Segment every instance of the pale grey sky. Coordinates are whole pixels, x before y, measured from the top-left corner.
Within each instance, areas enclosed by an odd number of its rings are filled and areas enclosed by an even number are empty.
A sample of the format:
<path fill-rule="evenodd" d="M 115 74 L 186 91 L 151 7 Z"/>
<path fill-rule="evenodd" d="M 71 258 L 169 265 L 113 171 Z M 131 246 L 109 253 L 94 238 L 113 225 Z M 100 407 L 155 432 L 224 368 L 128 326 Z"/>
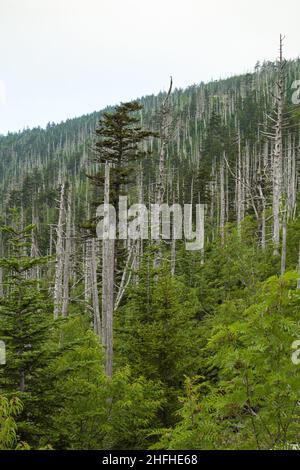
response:
<path fill-rule="evenodd" d="M 285 34 L 285 58 L 294 58 L 300 55 L 300 36 L 299 32 L 300 4 L 298 0 L 80 0 L 0 0 L 0 134 L 38 125 L 45 126 L 48 121 L 56 122 L 101 109 L 107 105 L 157 92 L 168 87 L 169 76 L 173 75 L 174 87 L 183 87 L 199 82 L 251 71 L 257 60 L 274 60 L 277 54 L 279 33 Z"/>

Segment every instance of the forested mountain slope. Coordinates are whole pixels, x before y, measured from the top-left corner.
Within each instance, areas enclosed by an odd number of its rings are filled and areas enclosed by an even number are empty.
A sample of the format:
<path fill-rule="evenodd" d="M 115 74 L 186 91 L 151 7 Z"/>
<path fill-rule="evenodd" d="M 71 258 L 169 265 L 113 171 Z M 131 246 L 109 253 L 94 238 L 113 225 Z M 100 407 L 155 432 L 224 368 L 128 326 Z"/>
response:
<path fill-rule="evenodd" d="M 0 368 L 0 447 L 111 449 L 159 448 L 184 449 L 290 448 L 299 442 L 299 366 L 291 359 L 293 342 L 299 339 L 300 273 L 300 254 L 299 181 L 300 107 L 295 97 L 295 82 L 300 77 L 300 60 L 284 62 L 282 58 L 276 63 L 257 64 L 252 73 L 141 98 L 137 104 L 121 106 L 40 128 L 0 136 L 0 214 L 2 222 L 0 276 L 0 337 L 6 344 L 8 363 Z M 182 240 L 161 241 L 99 242 L 95 236 L 96 207 L 106 198 L 110 201 L 126 193 L 130 203 L 205 203 L 205 247 L 199 251 L 187 251 Z M 125 150 L 116 149 L 116 143 L 123 139 Z M 9 427 L 4 428 L 5 419 L 13 416 Z"/>
<path fill-rule="evenodd" d="M 169 141 L 166 162 L 166 178 L 174 179 L 174 171 L 182 181 L 182 192 L 188 186 L 192 174 L 203 190 L 200 198 L 205 199 L 204 186 L 217 177 L 210 178 L 217 168 L 220 150 L 224 148 L 234 173 L 238 149 L 238 133 L 240 137 L 240 148 L 249 164 L 250 178 L 254 177 L 254 166 L 259 164 L 259 156 L 265 155 L 264 161 L 271 155 L 273 142 L 266 134 L 273 132 L 274 124 L 271 119 L 276 112 L 275 93 L 276 74 L 273 63 L 266 63 L 256 66 L 254 73 L 198 85 L 192 86 L 185 90 L 175 90 L 171 96 L 172 130 Z M 58 174 L 66 174 L 76 185 L 80 191 L 85 191 L 87 164 L 92 158 L 91 143 L 101 112 L 97 112 L 58 124 L 49 124 L 46 129 L 37 128 L 0 137 L 0 171 L 2 212 L 15 205 L 27 207 L 38 197 L 44 198 L 58 188 Z M 298 108 L 292 104 L 291 97 L 293 93 L 292 84 L 299 77 L 300 61 L 289 61 L 285 71 L 285 101 L 287 126 L 285 132 L 285 146 L 291 137 L 293 147 L 297 150 L 298 140 Z M 140 119 L 146 127 L 157 130 L 159 126 L 159 111 L 164 95 L 148 96 L 139 100 L 143 106 Z M 154 153 L 146 162 L 147 167 L 145 183 L 155 176 L 155 169 L 158 163 L 158 143 L 156 139 L 147 144 Z M 234 196 L 231 190 L 227 201 L 229 216 L 234 204 Z M 228 190 L 234 179 L 226 164 L 225 170 L 228 175 Z M 199 177 L 199 169 L 205 171 L 205 175 Z M 187 188 L 186 203 L 190 198 Z M 195 186 L 195 193 L 199 193 L 199 188 Z"/>

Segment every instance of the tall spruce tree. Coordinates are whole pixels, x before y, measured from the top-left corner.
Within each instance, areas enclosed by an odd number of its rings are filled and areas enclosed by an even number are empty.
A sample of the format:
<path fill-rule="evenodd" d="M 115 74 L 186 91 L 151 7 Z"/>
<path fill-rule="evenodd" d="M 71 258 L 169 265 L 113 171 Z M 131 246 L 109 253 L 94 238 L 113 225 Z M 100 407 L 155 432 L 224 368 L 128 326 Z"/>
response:
<path fill-rule="evenodd" d="M 4 295 L 0 297 L 0 336 L 6 345 L 6 363 L 0 370 L 0 392 L 10 396 L 16 396 L 20 398 L 25 406 L 18 419 L 18 429 L 22 438 L 29 443 L 34 443 L 39 433 L 41 424 L 46 421 L 48 425 L 53 403 L 51 392 L 53 378 L 47 374 L 49 364 L 55 355 L 55 351 L 50 349 L 48 343 L 51 332 L 54 328 L 54 323 L 51 312 L 52 308 L 47 289 L 38 284 L 37 280 L 32 278 L 32 272 L 35 267 L 45 265 L 47 258 L 43 257 L 31 257 L 29 253 L 30 247 L 31 233 L 34 227 L 28 226 L 21 230 L 6 226 L 1 228 L 8 254 L 6 258 L 0 258 L 0 265 L 4 271 L 3 285 Z"/>
<path fill-rule="evenodd" d="M 104 189 L 104 203 L 114 205 L 118 219 L 119 209 L 119 196 L 127 194 L 130 183 L 135 183 L 137 163 L 146 153 L 141 149 L 141 144 L 145 139 L 157 135 L 153 132 L 142 128 L 139 123 L 141 119 L 135 114 L 143 108 L 138 102 L 121 103 L 112 113 L 104 113 L 96 130 L 97 140 L 95 144 L 95 161 L 102 166 L 101 171 L 95 175 L 89 176 L 95 185 Z M 102 341 L 106 354 L 106 371 L 108 375 L 112 376 L 113 336 L 113 320 L 115 285 L 121 282 L 122 273 L 124 269 L 124 262 L 128 245 L 122 240 L 117 243 L 109 239 L 102 242 Z"/>

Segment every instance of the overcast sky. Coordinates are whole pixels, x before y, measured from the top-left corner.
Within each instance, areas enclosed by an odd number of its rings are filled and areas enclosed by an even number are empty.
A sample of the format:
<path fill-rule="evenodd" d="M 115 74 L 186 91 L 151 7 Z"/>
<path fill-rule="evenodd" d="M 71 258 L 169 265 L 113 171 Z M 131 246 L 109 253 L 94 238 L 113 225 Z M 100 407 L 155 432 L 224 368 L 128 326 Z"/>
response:
<path fill-rule="evenodd" d="M 168 86 L 169 76 L 173 75 L 174 87 L 183 87 L 199 82 L 251 71 L 257 60 L 274 60 L 277 56 L 279 33 L 285 33 L 285 58 L 294 58 L 300 55 L 300 0 L 68 0 L 0 0 L 0 133 L 56 122 L 101 109 L 107 105 L 158 92 Z"/>

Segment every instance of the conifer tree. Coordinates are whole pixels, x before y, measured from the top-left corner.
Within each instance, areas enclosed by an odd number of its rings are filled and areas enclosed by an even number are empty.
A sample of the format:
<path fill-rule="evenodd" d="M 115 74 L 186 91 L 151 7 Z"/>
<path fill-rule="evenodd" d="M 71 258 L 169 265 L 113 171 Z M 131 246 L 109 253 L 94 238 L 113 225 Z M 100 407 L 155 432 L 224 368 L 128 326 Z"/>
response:
<path fill-rule="evenodd" d="M 118 105 L 113 113 L 104 113 L 96 132 L 97 140 L 95 144 L 95 160 L 98 164 L 102 164 L 102 171 L 96 175 L 89 175 L 95 185 L 102 187 L 104 191 L 104 203 L 114 205 L 118 221 L 119 207 L 119 196 L 127 194 L 129 184 L 136 181 L 137 162 L 146 154 L 139 146 L 145 139 L 155 135 L 152 131 L 143 129 L 139 124 L 139 117 L 133 114 L 141 110 L 142 106 L 136 102 Z M 102 340 L 106 353 L 106 371 L 108 375 L 112 376 L 113 340 L 113 319 L 115 282 L 120 282 L 120 274 L 124 268 L 126 245 L 123 240 L 116 245 L 115 240 L 103 240 L 102 247 Z"/>
<path fill-rule="evenodd" d="M 6 345 L 6 364 L 0 369 L 0 390 L 9 396 L 17 395 L 22 401 L 24 405 L 23 411 L 18 418 L 20 432 L 25 441 L 32 442 L 39 433 L 39 427 L 51 414 L 50 410 L 53 409 L 53 397 L 51 393 L 54 378 L 47 374 L 48 367 L 56 352 L 48 348 L 48 341 L 54 326 L 51 313 L 52 307 L 47 290 L 40 285 L 30 274 L 33 268 L 45 265 L 48 259 L 44 257 L 31 257 L 29 248 L 33 226 L 28 226 L 21 230 L 6 226 L 1 229 L 4 236 L 8 251 L 8 257 L 0 259 L 0 264 L 4 271 L 4 295 L 0 299 L 0 336 Z"/>

